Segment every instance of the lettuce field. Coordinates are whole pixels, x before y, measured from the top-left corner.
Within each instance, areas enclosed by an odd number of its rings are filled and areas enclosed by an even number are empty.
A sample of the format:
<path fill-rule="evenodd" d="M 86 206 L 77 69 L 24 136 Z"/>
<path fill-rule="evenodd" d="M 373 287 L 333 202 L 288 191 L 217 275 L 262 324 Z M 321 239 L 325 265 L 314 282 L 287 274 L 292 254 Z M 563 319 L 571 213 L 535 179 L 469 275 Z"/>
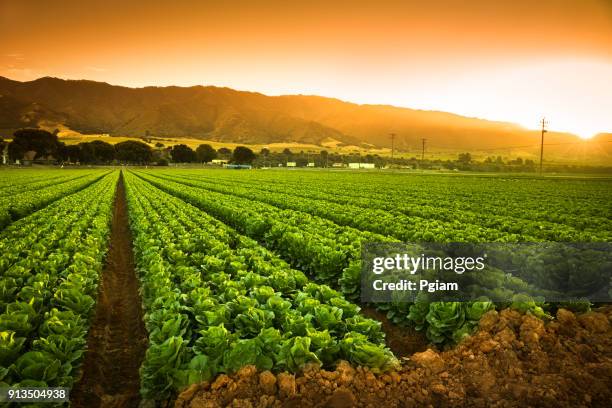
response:
<path fill-rule="evenodd" d="M 382 406 L 608 406 L 612 400 L 612 308 L 607 303 L 547 302 L 528 294 L 531 278 L 509 270 L 482 283 L 491 290 L 511 296 L 509 302 L 494 302 L 486 297 L 462 302 L 432 301 L 420 296 L 413 302 L 362 302 L 362 248 L 365 243 L 435 242 L 444 243 L 612 243 L 612 179 L 603 177 L 328 171 L 101 168 L 97 169 L 13 169 L 0 171 L 0 388 L 63 387 L 70 389 L 70 407 L 175 406 L 179 407 Z M 590 286 L 605 286 L 608 282 L 595 281 L 586 268 L 576 264 L 569 275 L 557 276 L 551 287 L 588 278 Z M 550 266 L 546 259 L 541 260 L 542 269 Z"/>

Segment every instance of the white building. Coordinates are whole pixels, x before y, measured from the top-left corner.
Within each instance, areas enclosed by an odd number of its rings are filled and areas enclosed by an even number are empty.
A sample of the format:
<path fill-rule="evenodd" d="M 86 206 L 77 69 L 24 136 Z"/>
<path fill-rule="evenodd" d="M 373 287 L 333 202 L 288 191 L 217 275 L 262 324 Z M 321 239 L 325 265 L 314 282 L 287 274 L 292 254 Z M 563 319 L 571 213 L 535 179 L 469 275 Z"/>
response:
<path fill-rule="evenodd" d="M 375 164 L 373 163 L 362 163 L 355 162 L 347 164 L 349 165 L 347 166 L 352 169 L 373 169 L 375 168 Z"/>

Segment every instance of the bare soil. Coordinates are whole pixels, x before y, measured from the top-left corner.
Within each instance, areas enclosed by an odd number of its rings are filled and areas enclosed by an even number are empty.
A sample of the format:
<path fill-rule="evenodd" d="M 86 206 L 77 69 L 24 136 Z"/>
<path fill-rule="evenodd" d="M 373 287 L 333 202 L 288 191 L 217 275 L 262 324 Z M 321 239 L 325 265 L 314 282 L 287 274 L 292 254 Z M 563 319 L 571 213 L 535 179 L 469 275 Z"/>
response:
<path fill-rule="evenodd" d="M 481 319 L 479 332 L 453 349 L 441 352 L 430 349 L 402 359 L 402 367 L 397 371 L 378 375 L 363 367 L 354 368 L 342 361 L 334 371 L 321 370 L 315 367 L 307 367 L 301 374 L 258 372 L 254 366 L 247 366 L 232 376 L 220 375 L 214 381 L 191 386 L 178 397 L 175 404 L 176 408 L 247 407 L 417 407 L 423 406 L 448 407 L 602 407 L 612 407 L 612 306 L 579 315 L 560 308 L 554 321 L 546 323 L 530 315 L 522 315 L 509 309 L 489 312 Z"/>
<path fill-rule="evenodd" d="M 361 313 L 365 316 L 381 322 L 382 324 L 382 329 L 385 334 L 385 343 L 393 352 L 398 357 L 406 357 L 418 352 L 426 350 L 428 345 L 428 341 L 424 333 L 409 327 L 401 327 L 393 323 L 387 318 L 385 313 L 379 311 L 371 307 L 363 307 Z"/>
<path fill-rule="evenodd" d="M 88 349 L 83 362 L 81 379 L 76 383 L 71 395 L 72 407 L 84 408 L 101 407 L 138 407 L 140 400 L 139 368 L 144 357 L 147 346 L 147 335 L 143 321 L 140 295 L 138 291 L 139 284 L 135 273 L 131 233 L 129 228 L 127 206 L 122 175 L 118 183 L 115 199 L 109 250 L 101 279 L 95 312 L 88 338 Z"/>

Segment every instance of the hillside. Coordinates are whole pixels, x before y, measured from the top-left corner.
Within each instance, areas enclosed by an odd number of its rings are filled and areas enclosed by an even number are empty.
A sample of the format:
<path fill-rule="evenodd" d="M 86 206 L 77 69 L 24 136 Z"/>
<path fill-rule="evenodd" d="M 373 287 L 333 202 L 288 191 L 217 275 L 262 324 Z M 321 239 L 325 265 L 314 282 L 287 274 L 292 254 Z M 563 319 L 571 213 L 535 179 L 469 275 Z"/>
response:
<path fill-rule="evenodd" d="M 106 133 L 116 136 L 186 137 L 223 142 L 259 144 L 290 142 L 318 145 L 331 140 L 346 145 L 390 147 L 389 132 L 397 133 L 395 144 L 397 149 L 420 153 L 421 139 L 426 137 L 429 149 L 448 151 L 476 151 L 497 153 L 497 149 L 504 149 L 501 153 L 509 153 L 508 147 L 517 147 L 527 156 L 534 154 L 539 142 L 539 132 L 526 130 L 514 124 L 465 117 L 444 112 L 426 111 L 382 105 L 359 105 L 325 97 L 300 95 L 271 97 L 259 93 L 239 91 L 211 86 L 131 88 L 84 80 L 65 80 L 47 77 L 27 82 L 20 82 L 0 77 L 0 129 L 5 131 L 24 126 L 35 126 L 43 122 L 60 124 L 82 133 Z M 548 149 L 551 154 L 565 156 L 572 145 L 588 146 L 587 157 L 593 151 L 603 154 L 605 159 L 610 157 L 609 143 L 583 142 L 575 135 L 551 132 L 547 136 L 547 143 L 555 144 Z"/>

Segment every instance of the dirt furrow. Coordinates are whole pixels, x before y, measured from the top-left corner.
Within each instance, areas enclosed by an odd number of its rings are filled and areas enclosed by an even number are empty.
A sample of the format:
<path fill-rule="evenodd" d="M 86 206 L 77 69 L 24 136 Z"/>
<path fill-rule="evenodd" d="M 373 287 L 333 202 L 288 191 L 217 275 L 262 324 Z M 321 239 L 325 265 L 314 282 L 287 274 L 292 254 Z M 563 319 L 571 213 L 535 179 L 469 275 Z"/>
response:
<path fill-rule="evenodd" d="M 105 267 L 102 274 L 95 314 L 88 337 L 88 348 L 82 368 L 82 375 L 72 391 L 71 400 L 73 407 L 137 407 L 140 400 L 139 368 L 144 357 L 147 345 L 147 336 L 143 321 L 140 295 L 138 291 L 139 286 L 135 271 L 131 235 L 129 227 L 127 205 L 123 179 L 121 175 L 117 186 L 111 231 L 110 244 Z"/>

